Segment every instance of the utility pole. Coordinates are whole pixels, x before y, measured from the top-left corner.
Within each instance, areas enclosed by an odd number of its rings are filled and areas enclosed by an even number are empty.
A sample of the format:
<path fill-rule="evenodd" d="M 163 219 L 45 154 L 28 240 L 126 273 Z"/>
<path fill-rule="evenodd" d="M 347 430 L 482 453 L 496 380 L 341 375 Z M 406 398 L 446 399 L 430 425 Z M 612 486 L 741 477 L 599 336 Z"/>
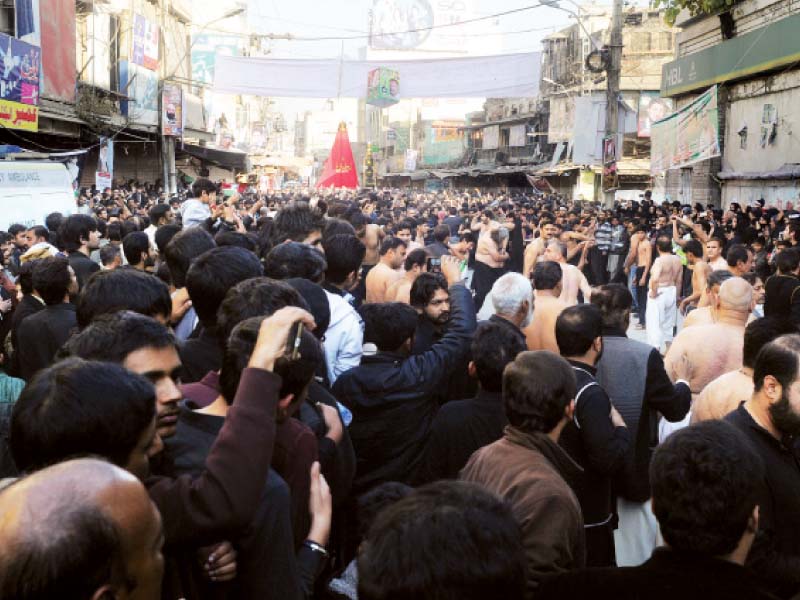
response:
<path fill-rule="evenodd" d="M 613 4 L 609 46 L 607 77 L 606 138 L 611 137 L 616 151 L 616 158 L 621 158 L 622 146 L 619 134 L 619 103 L 621 63 L 623 43 L 622 29 L 623 23 L 622 11 L 623 5 L 623 0 L 613 0 Z M 613 207 L 615 191 L 604 192 L 604 206 L 608 208 Z M 603 178 L 603 190 L 607 187 L 605 172 Z M 618 177 L 614 176 L 614 180 L 618 181 Z M 616 164 L 613 170 L 616 174 Z"/>

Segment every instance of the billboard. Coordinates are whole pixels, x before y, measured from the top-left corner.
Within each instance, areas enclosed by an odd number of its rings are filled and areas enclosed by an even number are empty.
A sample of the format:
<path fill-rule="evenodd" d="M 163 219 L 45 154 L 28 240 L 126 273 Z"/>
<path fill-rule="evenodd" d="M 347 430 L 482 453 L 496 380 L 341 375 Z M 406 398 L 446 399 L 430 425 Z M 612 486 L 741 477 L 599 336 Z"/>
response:
<path fill-rule="evenodd" d="M 164 83 L 162 94 L 162 133 L 166 136 L 175 136 L 180 137 L 183 133 L 183 91 L 180 85 Z"/>
<path fill-rule="evenodd" d="M 717 93 L 717 87 L 713 86 L 690 104 L 652 125 L 651 146 L 651 173 L 655 174 L 664 172 L 669 169 L 680 168 L 704 160 L 720 156 L 719 133 L 719 117 Z"/>
<path fill-rule="evenodd" d="M 201 34 L 193 36 L 191 50 L 192 79 L 197 82 L 208 84 L 214 84 L 215 57 L 217 53 L 229 56 L 236 56 L 240 54 L 241 36 Z"/>
<path fill-rule="evenodd" d="M 652 93 L 642 92 L 639 97 L 638 116 L 638 137 L 643 138 L 647 138 L 651 137 L 651 130 L 652 124 L 664 118 L 673 112 L 673 103 L 672 99 L 666 98 L 660 98 L 657 93 Z"/>
<path fill-rule="evenodd" d="M 121 102 L 122 114 L 128 118 L 130 122 L 145 125 L 155 126 L 159 124 L 160 111 L 159 106 L 159 79 L 157 73 L 146 68 L 126 61 L 120 61 L 120 82 L 127 95 L 131 100 Z"/>
<path fill-rule="evenodd" d="M 101 135 L 99 148 L 95 182 L 96 188 L 101 191 L 112 186 L 114 163 L 114 144 L 113 139 Z"/>
<path fill-rule="evenodd" d="M 159 29 L 158 25 L 148 20 L 143 16 L 138 14 L 133 14 L 133 29 L 131 62 L 151 70 L 157 70 L 159 63 Z"/>
<path fill-rule="evenodd" d="M 41 7 L 41 35 L 42 63 L 41 96 L 69 102 L 75 102 L 76 76 L 76 27 L 75 4 L 74 0 L 38 0 Z"/>
<path fill-rule="evenodd" d="M 0 33 L 0 56 L 2 60 L 0 72 L 0 125 L 7 128 L 38 132 L 39 100 L 39 84 L 41 64 L 41 52 L 40 48 Z"/>

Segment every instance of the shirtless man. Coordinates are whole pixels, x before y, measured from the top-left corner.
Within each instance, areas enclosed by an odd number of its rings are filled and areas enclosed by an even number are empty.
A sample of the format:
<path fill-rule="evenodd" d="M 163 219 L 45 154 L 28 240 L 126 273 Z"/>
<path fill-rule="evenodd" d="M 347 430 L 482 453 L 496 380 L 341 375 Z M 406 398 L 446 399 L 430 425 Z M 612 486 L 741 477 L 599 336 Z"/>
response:
<path fill-rule="evenodd" d="M 584 298 L 584 302 L 589 302 L 591 293 L 591 287 L 583 273 L 576 267 L 566 262 L 567 249 L 565 245 L 556 239 L 553 239 L 548 242 L 543 256 L 545 261 L 550 261 L 557 262 L 560 266 L 562 270 L 562 291 L 559 299 L 568 306 L 577 304 L 579 289 L 583 294 Z"/>
<path fill-rule="evenodd" d="M 390 237 L 383 241 L 380 250 L 380 262 L 369 271 L 366 280 L 366 303 L 384 303 L 387 290 L 395 281 L 401 278 L 404 274 L 400 270 L 406 258 L 406 243 L 398 238 Z"/>
<path fill-rule="evenodd" d="M 379 225 L 368 223 L 361 228 L 357 228 L 357 237 L 366 246 L 366 252 L 364 260 L 362 264 L 363 267 L 371 267 L 377 264 L 379 260 L 379 250 L 380 244 L 385 235 Z"/>
<path fill-rule="evenodd" d="M 427 260 L 428 256 L 424 249 L 417 249 L 408 253 L 404 262 L 405 274 L 389 286 L 386 292 L 384 302 L 398 302 L 410 304 L 410 291 L 414 282 L 421 273 L 427 272 Z"/>
<path fill-rule="evenodd" d="M 540 236 L 532 241 L 526 248 L 524 254 L 523 275 L 530 278 L 532 272 L 536 263 L 542 259 L 548 242 L 558 234 L 558 227 L 547 219 L 542 219 L 539 226 Z"/>
<path fill-rule="evenodd" d="M 698 308 L 688 313 L 683 322 L 683 329 L 697 325 L 716 323 L 716 308 L 720 287 L 725 281 L 733 277 L 730 271 L 724 270 L 712 271 L 709 269 L 706 280 L 706 285 L 703 297 L 707 298 L 707 305 Z"/>
<path fill-rule="evenodd" d="M 681 286 L 683 270 L 681 260 L 672 253 L 672 241 L 670 236 L 661 234 L 656 241 L 656 247 L 659 255 L 653 264 L 650 278 L 646 312 L 646 330 L 648 343 L 660 351 L 662 343 L 666 343 L 668 348 L 673 338 L 673 330 L 676 320 L 676 308 L 677 292 Z"/>
<path fill-rule="evenodd" d="M 558 316 L 568 306 L 560 299 L 562 283 L 562 272 L 559 264 L 552 261 L 544 261 L 535 265 L 533 281 L 535 293 L 535 308 L 533 320 L 529 326 L 523 330 L 529 350 L 548 350 L 554 352 L 558 352 L 558 346 L 555 335 L 555 326 Z"/>
<path fill-rule="evenodd" d="M 685 243 L 683 247 L 689 268 L 692 272 L 692 293 L 681 301 L 679 306 L 681 313 L 685 315 L 688 308 L 694 306 L 698 305 L 701 298 L 706 291 L 706 284 L 707 278 L 710 272 L 710 268 L 707 263 L 703 260 L 703 251 L 702 246 L 698 240 L 690 240 Z"/>
<path fill-rule="evenodd" d="M 646 321 L 647 291 L 647 281 L 652 261 L 652 247 L 647 237 L 647 232 L 645 226 L 637 226 L 634 230 L 631 244 L 636 252 L 635 258 L 636 266 L 635 280 L 636 284 L 637 306 L 637 314 L 639 321 L 639 329 L 644 328 Z"/>
<path fill-rule="evenodd" d="M 712 271 L 728 269 L 728 263 L 722 255 L 722 250 L 724 243 L 722 240 L 716 237 L 711 237 L 706 244 L 706 260 Z"/>
<path fill-rule="evenodd" d="M 685 360 L 691 367 L 689 383 L 694 399 L 712 381 L 721 375 L 742 368 L 744 332 L 752 301 L 752 287 L 742 278 L 731 278 L 722 284 L 717 301 L 717 318 L 716 323 L 684 328 L 675 338 L 665 357 L 665 367 L 668 374 L 673 381 L 677 380 L 681 362 Z"/>
<path fill-rule="evenodd" d="M 762 347 L 785 334 L 797 332 L 786 319 L 777 319 L 763 318 L 752 322 L 745 328 L 743 347 L 743 366 L 739 369 L 728 372 L 716 378 L 704 388 L 692 406 L 691 423 L 713 419 L 721 419 L 738 407 L 740 403 L 749 399 L 753 392 L 753 370 L 757 356 Z"/>

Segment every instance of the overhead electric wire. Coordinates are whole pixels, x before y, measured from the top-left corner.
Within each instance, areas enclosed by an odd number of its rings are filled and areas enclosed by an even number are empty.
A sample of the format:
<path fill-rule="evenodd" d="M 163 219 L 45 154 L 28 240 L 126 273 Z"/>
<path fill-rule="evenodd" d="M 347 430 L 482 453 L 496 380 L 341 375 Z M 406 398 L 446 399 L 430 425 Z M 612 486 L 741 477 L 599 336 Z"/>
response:
<path fill-rule="evenodd" d="M 281 34 L 281 38 L 293 41 L 303 41 L 307 42 L 326 41 L 343 41 L 386 37 L 391 36 L 404 35 L 412 33 L 418 33 L 452 27 L 458 27 L 472 23 L 479 22 L 528 11 L 536 8 L 547 7 L 547 4 L 539 3 L 536 4 L 509 10 L 493 14 L 452 23 L 435 24 L 430 26 L 410 29 L 401 31 L 374 33 L 363 33 L 358 35 L 348 36 L 296 36 L 292 34 Z M 252 34 L 258 37 L 272 38 L 276 34 Z"/>

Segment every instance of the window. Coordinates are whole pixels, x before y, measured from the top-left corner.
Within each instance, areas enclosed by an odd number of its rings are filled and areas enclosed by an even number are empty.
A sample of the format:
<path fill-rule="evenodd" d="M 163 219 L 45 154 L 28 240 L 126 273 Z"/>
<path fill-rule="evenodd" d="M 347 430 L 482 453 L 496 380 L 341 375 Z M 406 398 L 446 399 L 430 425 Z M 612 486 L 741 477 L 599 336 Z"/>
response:
<path fill-rule="evenodd" d="M 0 0 L 0 32 L 13 37 L 15 33 L 15 19 L 14 0 Z"/>

